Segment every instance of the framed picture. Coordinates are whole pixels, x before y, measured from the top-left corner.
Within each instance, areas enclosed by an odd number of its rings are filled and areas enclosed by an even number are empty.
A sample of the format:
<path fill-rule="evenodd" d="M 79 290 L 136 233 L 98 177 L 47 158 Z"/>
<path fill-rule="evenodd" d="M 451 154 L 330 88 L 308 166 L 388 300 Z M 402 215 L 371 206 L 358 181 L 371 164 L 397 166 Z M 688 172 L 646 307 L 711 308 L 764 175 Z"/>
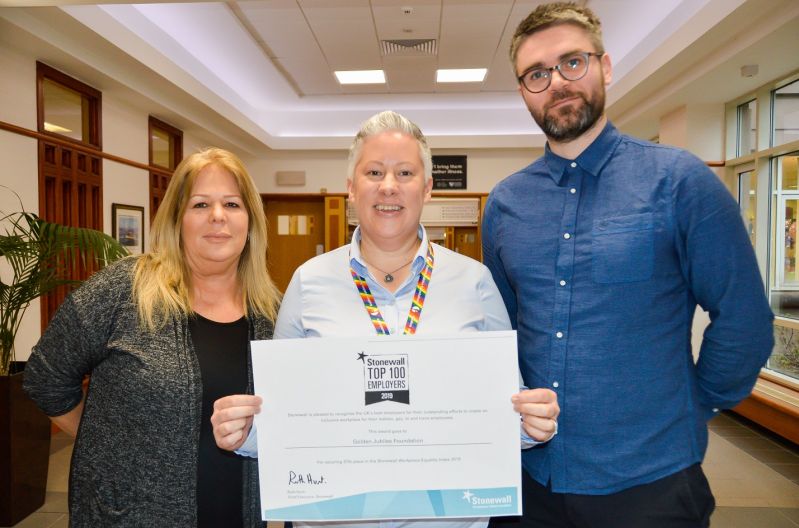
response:
<path fill-rule="evenodd" d="M 133 255 L 137 255 L 144 252 L 144 207 L 119 204 L 114 203 L 112 206 L 112 236 L 117 240 Z"/>

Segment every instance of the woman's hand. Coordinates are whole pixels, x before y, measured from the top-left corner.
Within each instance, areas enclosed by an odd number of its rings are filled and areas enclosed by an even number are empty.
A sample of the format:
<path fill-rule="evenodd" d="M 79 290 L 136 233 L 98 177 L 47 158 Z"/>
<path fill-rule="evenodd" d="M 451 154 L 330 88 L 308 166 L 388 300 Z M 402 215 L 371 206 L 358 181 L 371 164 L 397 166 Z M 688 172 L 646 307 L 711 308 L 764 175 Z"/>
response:
<path fill-rule="evenodd" d="M 260 412 L 262 400 L 259 396 L 241 394 L 223 397 L 214 402 L 214 411 L 211 417 L 214 437 L 218 447 L 230 451 L 234 451 L 241 447 L 247 438 L 253 422 L 253 416 Z"/>
<path fill-rule="evenodd" d="M 512 396 L 511 400 L 515 411 L 521 414 L 523 428 L 526 434 L 538 442 L 547 442 L 557 433 L 557 419 L 560 411 L 557 401 L 557 396 L 554 391 L 547 389 L 526 389 Z"/>

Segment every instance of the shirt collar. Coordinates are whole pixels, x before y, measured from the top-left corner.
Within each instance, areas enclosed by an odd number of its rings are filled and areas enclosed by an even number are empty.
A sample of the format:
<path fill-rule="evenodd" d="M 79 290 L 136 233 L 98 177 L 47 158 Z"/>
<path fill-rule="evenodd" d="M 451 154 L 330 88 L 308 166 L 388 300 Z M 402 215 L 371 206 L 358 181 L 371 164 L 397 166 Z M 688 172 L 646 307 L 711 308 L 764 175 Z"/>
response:
<path fill-rule="evenodd" d="M 596 177 L 613 154 L 622 136 L 609 120 L 598 137 L 574 160 L 565 159 L 552 152 L 547 142 L 545 149 L 544 160 L 549 169 L 550 176 L 558 185 L 562 183 L 566 168 L 574 161 L 584 171 Z"/>
<path fill-rule="evenodd" d="M 368 274 L 368 269 L 360 251 L 360 244 L 361 236 L 360 225 L 353 231 L 352 242 L 350 245 L 350 264 L 359 275 L 366 277 Z M 412 263 L 409 278 L 416 278 L 424 264 L 427 252 L 428 240 L 428 236 L 424 227 L 420 224 L 417 231 L 417 235 L 421 242 Z"/>

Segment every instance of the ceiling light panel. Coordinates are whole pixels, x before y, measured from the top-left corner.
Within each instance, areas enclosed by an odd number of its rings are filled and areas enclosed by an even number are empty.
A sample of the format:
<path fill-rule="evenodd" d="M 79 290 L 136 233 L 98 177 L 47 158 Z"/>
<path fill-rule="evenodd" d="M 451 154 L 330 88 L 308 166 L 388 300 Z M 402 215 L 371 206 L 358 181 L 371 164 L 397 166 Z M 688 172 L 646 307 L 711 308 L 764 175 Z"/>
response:
<path fill-rule="evenodd" d="M 469 69 L 438 69 L 436 73 L 436 82 L 441 83 L 449 83 L 482 82 L 484 79 L 487 72 L 487 68 L 473 68 Z"/>
<path fill-rule="evenodd" d="M 384 84 L 386 81 L 383 70 L 357 70 L 355 71 L 335 71 L 334 73 L 340 84 L 344 85 L 355 84 Z"/>

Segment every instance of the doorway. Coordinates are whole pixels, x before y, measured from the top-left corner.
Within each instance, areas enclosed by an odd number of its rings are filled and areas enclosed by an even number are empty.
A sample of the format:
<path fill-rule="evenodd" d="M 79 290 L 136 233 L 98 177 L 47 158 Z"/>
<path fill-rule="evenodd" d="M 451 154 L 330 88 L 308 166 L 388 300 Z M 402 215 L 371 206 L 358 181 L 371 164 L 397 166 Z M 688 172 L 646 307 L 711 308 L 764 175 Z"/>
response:
<path fill-rule="evenodd" d="M 267 234 L 268 240 L 267 263 L 270 275 L 280 291 L 284 293 L 295 270 L 302 264 L 311 258 L 324 252 L 325 220 L 324 221 L 325 206 L 324 197 L 320 195 L 262 195 L 267 221 Z"/>

